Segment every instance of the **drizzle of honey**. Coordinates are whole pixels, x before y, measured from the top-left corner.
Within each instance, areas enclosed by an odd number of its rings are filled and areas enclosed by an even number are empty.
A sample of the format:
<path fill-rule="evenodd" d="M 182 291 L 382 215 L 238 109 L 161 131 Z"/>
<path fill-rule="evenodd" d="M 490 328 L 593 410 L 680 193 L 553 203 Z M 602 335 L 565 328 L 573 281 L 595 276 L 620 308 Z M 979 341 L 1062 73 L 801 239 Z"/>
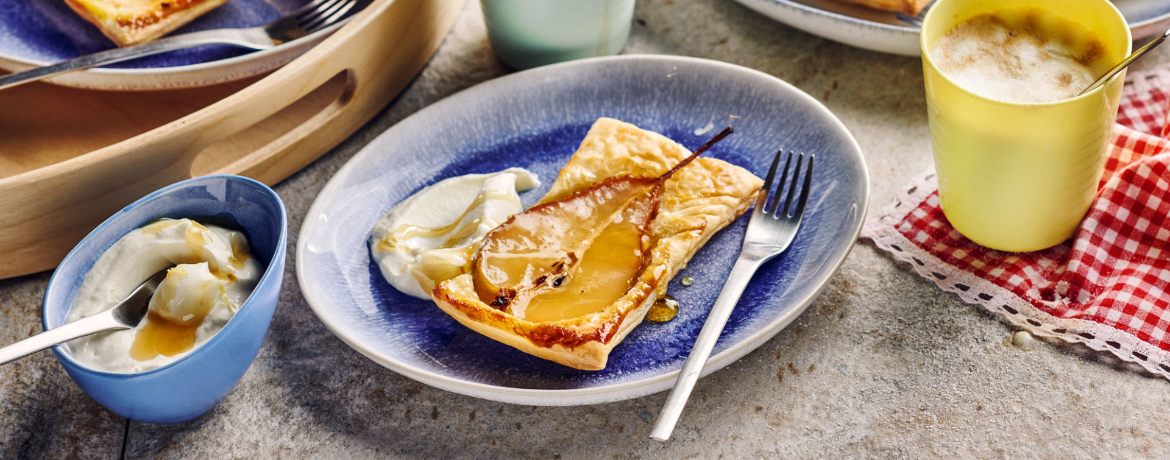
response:
<path fill-rule="evenodd" d="M 552 322 L 576 318 L 601 311 L 625 295 L 643 267 L 643 255 L 640 249 L 642 230 L 634 219 L 624 219 L 624 221 L 606 226 L 580 257 L 580 262 L 575 264 L 565 273 L 550 273 L 543 288 L 526 302 L 519 301 L 512 304 L 509 311 L 515 316 L 535 322 Z"/>
<path fill-rule="evenodd" d="M 137 361 L 148 361 L 161 355 L 170 357 L 191 350 L 195 345 L 198 328 L 214 306 L 214 301 L 209 302 L 205 299 L 201 299 L 193 314 L 178 321 L 163 316 L 152 308 L 138 328 L 130 350 L 130 356 Z M 213 260 L 204 260 L 202 248 L 211 242 L 208 228 L 193 222 L 185 234 L 185 242 L 191 251 L 190 260 L 176 261 L 181 264 L 208 262 L 209 269 L 217 278 L 237 281 L 233 274 L 224 275 L 221 267 L 212 264 Z M 246 249 L 246 243 L 233 238 L 231 242 L 233 253 L 231 263 L 236 270 L 242 268 L 245 262 L 250 256 Z M 152 302 L 157 301 L 169 304 L 176 294 L 174 287 L 164 281 L 159 287 Z M 161 221 L 143 228 L 156 233 L 164 228 L 174 225 L 179 221 Z M 185 273 L 178 272 L 182 267 L 177 266 L 170 269 L 168 276 L 185 276 Z M 211 288 L 206 284 L 202 290 Z"/>
<path fill-rule="evenodd" d="M 187 229 L 184 235 L 184 241 L 189 251 L 187 256 L 173 262 L 177 264 L 189 264 L 209 262 L 209 269 L 219 277 L 220 267 L 216 267 L 213 260 L 204 260 L 204 247 L 211 243 L 209 234 L 210 230 L 197 222 L 190 221 L 191 225 Z M 180 224 L 184 220 L 172 219 L 161 219 L 140 229 L 145 235 L 154 235 L 165 229 Z M 232 242 L 233 251 L 236 247 L 236 242 Z"/>
<path fill-rule="evenodd" d="M 529 322 L 548 323 L 579 318 L 601 312 L 623 297 L 637 280 L 649 259 L 650 238 L 646 233 L 657 206 L 657 195 L 650 193 L 656 185 L 653 179 L 626 178 L 602 183 L 563 200 L 545 203 L 515 216 L 488 236 L 477 253 L 473 271 L 473 279 L 480 301 Z"/>
<path fill-rule="evenodd" d="M 185 231 L 185 242 L 190 252 L 191 261 L 183 261 L 178 263 L 197 263 L 205 261 L 202 258 L 204 247 L 210 243 L 210 237 L 205 233 L 210 231 L 205 227 L 192 221 L 192 225 Z M 217 271 L 219 267 L 209 267 L 213 272 Z"/>
<path fill-rule="evenodd" d="M 164 229 L 177 225 L 182 222 L 181 220 L 171 219 L 160 219 L 141 228 L 140 231 L 145 234 L 149 235 L 153 235 L 158 233 Z"/>
<path fill-rule="evenodd" d="M 246 261 L 251 257 L 247 243 L 243 236 L 238 234 L 234 234 L 230 241 L 233 254 L 229 260 L 235 270 L 242 270 L 245 266 Z M 238 281 L 237 277 L 233 274 L 230 274 L 225 277 L 216 274 L 216 276 L 234 283 Z"/>
<path fill-rule="evenodd" d="M 669 295 L 665 295 L 663 298 L 657 299 L 646 314 L 646 319 L 652 322 L 660 323 L 667 322 L 673 319 L 677 316 L 679 309 L 679 303 L 676 299 Z"/>
<path fill-rule="evenodd" d="M 469 213 L 489 199 L 507 200 L 513 202 L 518 208 L 521 204 L 511 193 L 495 190 L 489 190 L 480 193 L 464 211 L 460 216 L 448 224 L 435 227 L 423 227 L 407 224 L 401 225 L 385 235 L 376 245 L 377 249 L 383 251 L 393 250 L 405 241 L 414 238 L 434 238 L 450 233 L 444 242 L 433 249 L 450 249 L 473 233 L 483 221 L 482 217 L 465 222 L 461 222 Z M 474 247 L 466 251 L 469 255 L 474 252 Z"/>
<path fill-rule="evenodd" d="M 204 250 L 206 245 L 211 244 L 211 230 L 195 221 L 190 221 L 191 225 L 184 234 L 184 241 L 190 253 L 185 257 L 173 261 L 177 264 L 194 264 L 208 262 L 210 273 L 223 280 L 237 282 L 235 274 L 225 273 L 225 267 L 220 267 L 214 259 L 205 257 Z M 251 257 L 245 240 L 242 235 L 235 234 L 229 241 L 233 254 L 228 261 L 235 270 L 243 269 L 247 260 Z M 149 235 L 154 235 L 167 228 L 180 224 L 184 220 L 174 219 L 161 219 L 141 228 L 142 233 Z"/>
<path fill-rule="evenodd" d="M 134 359 L 140 361 L 148 361 L 161 355 L 168 356 L 174 356 L 192 349 L 196 340 L 196 332 L 202 320 L 192 325 L 183 325 L 174 323 L 151 311 L 142 325 L 138 329 L 130 350 L 130 356 Z"/>
<path fill-rule="evenodd" d="M 507 200 L 521 207 L 519 200 L 510 193 L 496 190 L 488 190 L 479 194 L 469 205 L 460 216 L 448 224 L 435 227 L 422 227 L 409 224 L 403 224 L 388 233 L 376 243 L 375 248 L 381 251 L 392 251 L 411 238 L 434 238 L 448 234 L 442 243 L 427 250 L 434 252 L 441 252 L 458 255 L 468 263 L 451 274 L 449 266 L 444 265 L 439 267 L 423 265 L 412 268 L 412 275 L 424 290 L 429 292 L 435 285 L 437 280 L 449 279 L 467 272 L 473 255 L 477 249 L 477 245 L 470 245 L 462 247 L 455 246 L 474 233 L 485 220 L 482 216 L 463 223 L 466 216 L 489 199 L 498 200 Z M 486 221 L 490 226 L 497 223 Z"/>

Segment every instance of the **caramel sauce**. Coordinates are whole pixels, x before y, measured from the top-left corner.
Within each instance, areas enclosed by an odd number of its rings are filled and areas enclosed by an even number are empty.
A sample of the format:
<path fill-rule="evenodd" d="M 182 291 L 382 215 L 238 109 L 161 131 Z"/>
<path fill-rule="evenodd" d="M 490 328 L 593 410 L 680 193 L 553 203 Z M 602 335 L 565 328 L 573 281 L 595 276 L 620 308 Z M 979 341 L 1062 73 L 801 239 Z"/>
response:
<path fill-rule="evenodd" d="M 192 224 L 187 230 L 185 234 L 185 242 L 189 250 L 194 254 L 201 254 L 204 247 L 211 242 L 209 237 L 204 233 L 209 231 L 207 228 L 197 223 L 192 222 Z"/>
<path fill-rule="evenodd" d="M 496 314 L 507 314 L 537 324 L 528 331 L 528 338 L 535 343 L 577 343 L 585 339 L 566 330 L 559 322 L 602 312 L 627 295 L 638 305 L 663 278 L 669 268 L 661 263 L 652 270 L 652 277 L 639 276 L 651 261 L 649 228 L 658 211 L 658 200 L 666 181 L 712 145 L 733 132 L 730 126 L 659 177 L 611 177 L 567 197 L 543 203 L 513 216 L 486 236 L 473 261 L 472 280 L 480 301 L 497 309 Z M 596 325 L 591 334 L 608 343 L 621 319 Z"/>
<path fill-rule="evenodd" d="M 150 235 L 154 235 L 167 228 L 180 224 L 183 221 L 175 219 L 160 219 L 141 228 L 140 231 L 145 234 Z"/>
<path fill-rule="evenodd" d="M 211 273 L 220 279 L 233 282 L 237 281 L 236 277 L 227 271 L 227 267 L 221 267 L 216 261 L 205 254 L 205 246 L 211 244 L 211 230 L 192 220 L 184 235 L 184 241 L 189 251 L 187 255 L 172 261 L 178 264 L 196 264 L 206 262 Z M 242 236 L 238 238 L 231 238 L 229 242 L 234 254 L 228 259 L 234 271 L 243 268 L 250 255 L 247 249 L 247 245 Z M 141 228 L 148 235 L 156 234 L 164 229 L 179 224 L 181 220 L 164 219 Z"/>
<path fill-rule="evenodd" d="M 151 301 L 151 307 L 144 322 L 139 326 L 130 350 L 131 357 L 140 361 L 147 361 L 160 355 L 171 356 L 190 350 L 195 344 L 197 330 L 214 306 L 216 297 L 201 296 L 195 301 L 200 302 L 192 309 L 193 313 L 181 318 L 168 318 L 173 315 L 169 305 L 174 301 L 177 291 L 176 285 L 168 282 L 172 276 L 186 276 L 186 272 L 180 270 L 185 267 L 175 267 L 168 271 L 168 280 L 160 284 Z M 209 289 L 211 281 L 207 281 L 199 291 L 205 292 Z M 156 301 L 166 306 L 157 308 Z"/>
<path fill-rule="evenodd" d="M 456 266 L 447 264 L 427 264 L 424 257 L 423 264 L 410 267 L 411 275 L 425 292 L 431 292 L 440 281 L 454 278 L 468 272 L 468 265 Z M 463 247 L 436 249 L 427 251 L 429 255 L 448 254 L 456 255 L 466 262 L 471 260 L 477 247 L 473 245 Z"/>
<path fill-rule="evenodd" d="M 463 223 L 464 218 L 471 212 L 489 199 L 507 200 L 513 202 L 517 207 L 521 206 L 520 202 L 510 193 L 494 190 L 488 190 L 479 194 L 468 206 L 459 217 L 448 224 L 436 227 L 422 227 L 409 224 L 401 225 L 385 235 L 376 245 L 376 249 L 383 251 L 393 250 L 407 240 L 414 238 L 434 238 L 451 233 L 441 244 L 433 249 L 450 249 L 476 231 L 479 225 L 484 221 L 482 217 Z M 470 250 L 468 254 L 475 250 Z"/>
<path fill-rule="evenodd" d="M 176 263 L 200 263 L 205 261 L 202 256 L 204 247 L 211 242 L 210 238 L 206 233 L 211 231 L 196 221 L 190 221 L 191 225 L 186 231 L 184 235 L 184 241 L 191 254 L 187 257 Z M 150 235 L 155 235 L 165 229 L 181 224 L 185 220 L 171 219 L 161 219 L 139 229 L 143 234 Z M 233 243 L 233 251 L 237 245 Z M 211 267 L 214 272 L 216 267 Z"/>
<path fill-rule="evenodd" d="M 525 304 L 513 305 L 511 311 L 515 316 L 535 322 L 550 322 L 576 318 L 602 311 L 626 294 L 643 266 L 643 261 L 640 238 L 644 233 L 635 219 L 625 219 L 621 222 L 606 226 L 585 250 L 578 263 L 563 276 L 551 276 L 546 279 L 544 288 Z"/>
<path fill-rule="evenodd" d="M 646 315 L 646 319 L 652 322 L 660 323 L 667 322 L 673 319 L 677 316 L 679 309 L 679 303 L 676 299 L 669 295 L 665 295 L 664 297 L 657 300 L 655 302 L 648 311 Z"/>
<path fill-rule="evenodd" d="M 190 350 L 194 347 L 199 322 L 192 325 L 183 325 L 174 323 L 151 311 L 139 327 L 134 340 L 130 349 L 130 356 L 134 359 L 140 361 L 147 361 L 162 355 L 170 357 Z"/>
<path fill-rule="evenodd" d="M 229 260 L 234 269 L 238 271 L 244 268 L 247 260 L 251 257 L 248 246 L 242 235 L 233 235 L 237 237 L 229 239 L 230 245 L 232 249 L 232 255 Z M 216 275 L 221 278 L 234 283 L 239 280 L 234 274 L 230 274 L 225 277 Z"/>
<path fill-rule="evenodd" d="M 130 349 L 130 356 L 137 361 L 147 361 L 160 356 L 174 356 L 191 350 L 195 345 L 198 329 L 215 304 L 215 298 L 200 297 L 192 313 L 183 318 L 169 318 L 170 307 L 158 308 L 164 312 L 157 311 L 153 302 L 159 302 L 169 306 L 176 294 L 176 286 L 165 282 L 159 286 L 152 301 L 151 309 L 139 326 Z M 206 257 L 205 246 L 211 243 L 210 229 L 192 220 L 184 235 L 184 242 L 190 252 L 184 259 L 174 261 L 178 264 L 195 264 L 207 262 L 209 271 L 220 280 L 236 282 L 235 274 L 224 274 L 226 267 L 220 267 Z M 229 261 L 235 270 L 242 269 L 251 255 L 248 251 L 246 241 L 240 234 L 229 241 L 233 254 Z M 163 219 L 141 228 L 142 233 L 153 235 L 163 230 L 181 224 L 183 220 Z M 186 276 L 184 272 L 174 272 L 182 267 L 172 267 L 168 276 Z M 210 280 L 200 291 L 212 289 Z"/>
<path fill-rule="evenodd" d="M 649 239 L 646 230 L 657 209 L 656 183 L 653 178 L 620 178 L 605 182 L 565 199 L 540 205 L 515 216 L 488 235 L 474 263 L 473 276 L 481 301 L 519 318 L 534 322 L 553 322 L 577 318 L 602 311 L 624 296 L 635 282 L 649 257 Z"/>
<path fill-rule="evenodd" d="M 204 253 L 204 247 L 211 243 L 210 229 L 194 221 L 190 221 L 191 225 L 184 234 L 185 244 L 190 252 L 188 256 L 175 261 L 178 264 L 194 264 L 208 262 L 210 271 L 216 276 L 221 279 L 233 282 L 237 281 L 235 275 L 224 273 L 226 267 L 219 267 L 214 261 L 207 258 Z M 233 253 L 229 260 L 234 270 L 239 270 L 244 268 L 246 262 L 251 256 L 248 250 L 248 245 L 242 235 L 235 235 L 229 241 Z M 165 229 L 181 224 L 184 220 L 176 219 L 160 219 L 141 228 L 141 232 L 147 235 L 155 235 Z"/>

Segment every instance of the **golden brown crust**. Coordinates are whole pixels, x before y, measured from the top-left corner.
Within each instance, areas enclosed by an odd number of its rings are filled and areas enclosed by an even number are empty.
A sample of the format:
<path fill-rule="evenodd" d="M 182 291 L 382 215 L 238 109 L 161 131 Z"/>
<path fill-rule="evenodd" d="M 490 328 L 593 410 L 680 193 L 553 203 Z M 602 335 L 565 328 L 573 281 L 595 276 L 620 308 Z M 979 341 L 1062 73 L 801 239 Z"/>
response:
<path fill-rule="evenodd" d="M 226 2 L 228 0 L 64 0 L 79 16 L 98 27 L 100 31 L 119 46 L 127 46 L 153 40 L 176 29 Z"/>
<path fill-rule="evenodd" d="M 898 12 L 913 16 L 918 15 L 926 6 L 932 0 L 838 0 L 848 3 L 856 4 L 874 9 L 887 11 Z"/>
<path fill-rule="evenodd" d="M 649 230 L 655 239 L 648 264 L 629 291 L 604 311 L 569 320 L 547 323 L 530 322 L 491 307 L 479 300 L 469 273 L 438 284 L 432 293 L 437 305 L 461 323 L 491 338 L 531 354 L 579 369 L 596 370 L 604 368 L 610 351 L 641 321 L 654 301 L 664 293 L 669 281 L 710 237 L 748 209 L 762 184 L 761 180 L 743 168 L 716 159 L 700 158 L 668 179 L 660 196 L 659 211 Z M 542 203 L 564 198 L 609 178 L 623 175 L 658 176 L 691 154 L 687 149 L 662 136 L 613 119 L 602 118 L 595 123 L 572 158 L 562 170 Z"/>

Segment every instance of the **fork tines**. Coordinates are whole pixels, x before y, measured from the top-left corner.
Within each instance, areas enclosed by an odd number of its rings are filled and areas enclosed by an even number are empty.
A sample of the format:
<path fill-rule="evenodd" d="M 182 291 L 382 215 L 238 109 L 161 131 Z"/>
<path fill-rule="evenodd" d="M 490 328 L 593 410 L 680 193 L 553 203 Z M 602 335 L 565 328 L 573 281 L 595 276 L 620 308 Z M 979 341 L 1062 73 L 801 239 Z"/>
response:
<path fill-rule="evenodd" d="M 756 203 L 756 213 L 774 215 L 778 218 L 798 218 L 803 214 L 808 198 L 815 155 L 789 152 L 786 159 L 776 191 L 772 189 L 775 175 L 781 158 L 785 153 L 782 149 L 778 150 Z M 795 207 L 791 206 L 800 180 L 803 179 L 803 185 Z M 800 172 L 807 155 L 807 165 L 801 178 Z M 797 157 L 795 166 L 791 168 L 793 157 Z M 784 197 L 782 209 L 778 206 Z M 787 184 L 787 197 L 783 195 Z M 792 180 L 787 180 L 791 170 Z"/>
<path fill-rule="evenodd" d="M 311 32 L 323 27 L 334 23 L 352 9 L 356 4 L 357 0 L 312 0 L 294 13 L 298 25 L 307 32 Z"/>

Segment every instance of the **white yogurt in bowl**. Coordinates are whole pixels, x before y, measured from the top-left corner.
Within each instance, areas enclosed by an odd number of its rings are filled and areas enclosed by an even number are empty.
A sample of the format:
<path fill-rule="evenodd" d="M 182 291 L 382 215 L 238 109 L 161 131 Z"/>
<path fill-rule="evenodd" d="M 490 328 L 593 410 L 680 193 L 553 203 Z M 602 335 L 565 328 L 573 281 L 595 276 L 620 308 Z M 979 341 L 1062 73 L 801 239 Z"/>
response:
<path fill-rule="evenodd" d="M 189 219 L 164 219 L 135 230 L 125 235 L 103 253 L 87 274 L 65 320 L 71 322 L 112 308 L 124 299 L 145 280 L 162 270 L 169 268 L 166 279 L 160 284 L 151 300 L 149 313 L 135 328 L 96 334 L 71 341 L 65 347 L 79 363 L 96 370 L 123 373 L 141 372 L 164 366 L 195 350 L 217 333 L 232 318 L 248 297 L 263 273 L 262 267 L 250 256 L 248 243 L 242 233 L 212 225 L 204 225 Z"/>

